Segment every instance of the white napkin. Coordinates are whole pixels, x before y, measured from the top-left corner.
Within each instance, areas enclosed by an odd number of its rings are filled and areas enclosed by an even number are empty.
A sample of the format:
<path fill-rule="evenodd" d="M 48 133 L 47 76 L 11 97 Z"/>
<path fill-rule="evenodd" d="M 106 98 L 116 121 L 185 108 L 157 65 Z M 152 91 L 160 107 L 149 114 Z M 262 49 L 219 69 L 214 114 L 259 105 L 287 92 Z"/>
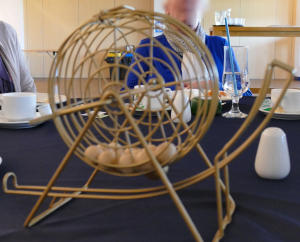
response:
<path fill-rule="evenodd" d="M 203 62 L 199 62 L 194 54 L 190 52 L 184 52 L 182 61 L 181 65 L 182 69 L 182 77 L 183 81 L 192 79 L 194 82 L 198 80 L 200 81 L 200 86 L 202 82 L 204 87 L 205 83 L 205 80 L 209 80 L 209 75 L 207 70 Z M 189 83 L 191 82 L 186 82 Z"/>
<path fill-rule="evenodd" d="M 178 117 L 181 113 L 183 122 L 188 123 L 191 119 L 191 109 L 188 97 L 186 96 L 184 91 L 178 90 L 174 100 L 173 104 L 177 112 L 177 114 L 173 108 L 172 107 L 171 113 L 171 117 L 173 121 L 173 122 L 177 123 L 181 121 L 179 119 Z"/>

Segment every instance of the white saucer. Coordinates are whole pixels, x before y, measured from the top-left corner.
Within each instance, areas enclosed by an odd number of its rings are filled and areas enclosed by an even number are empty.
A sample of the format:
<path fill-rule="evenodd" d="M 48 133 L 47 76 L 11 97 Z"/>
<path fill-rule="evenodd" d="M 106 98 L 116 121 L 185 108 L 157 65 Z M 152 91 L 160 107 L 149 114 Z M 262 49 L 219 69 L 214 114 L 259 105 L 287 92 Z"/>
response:
<path fill-rule="evenodd" d="M 276 119 L 291 120 L 300 120 L 300 112 L 298 113 L 292 113 L 278 112 L 274 112 L 274 114 L 272 118 Z M 271 99 L 267 98 L 268 99 L 265 99 L 263 103 L 259 109 L 259 111 L 267 115 L 272 107 Z"/>
<path fill-rule="evenodd" d="M 1 156 L 0 157 L 0 166 L 3 160 Z"/>
<path fill-rule="evenodd" d="M 32 128 L 37 126 L 42 123 L 40 123 L 32 125 L 28 122 L 30 122 L 30 120 L 20 121 L 13 121 L 7 120 L 4 116 L 3 118 L 2 113 L 0 110 L 0 128 L 17 129 Z M 35 118 L 37 118 L 41 117 L 40 113 L 38 111 Z"/>

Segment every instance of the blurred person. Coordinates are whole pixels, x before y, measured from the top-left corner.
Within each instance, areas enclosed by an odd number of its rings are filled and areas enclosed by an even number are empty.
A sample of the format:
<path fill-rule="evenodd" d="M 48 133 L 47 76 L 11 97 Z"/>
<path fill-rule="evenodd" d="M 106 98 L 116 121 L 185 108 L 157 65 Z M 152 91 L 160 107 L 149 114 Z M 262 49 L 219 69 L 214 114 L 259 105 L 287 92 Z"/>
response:
<path fill-rule="evenodd" d="M 166 0 L 164 4 L 165 13 L 170 16 L 180 21 L 185 24 L 193 30 L 199 38 L 206 46 L 210 51 L 217 67 L 219 76 L 219 89 L 223 91 L 222 84 L 223 69 L 224 57 L 224 46 L 227 46 L 227 40 L 218 36 L 211 36 L 207 35 L 201 25 L 200 21 L 207 10 L 209 6 L 209 0 Z M 163 78 L 166 83 L 174 81 L 174 76 L 167 66 L 162 63 L 164 62 L 168 63 L 171 67 L 173 66 L 172 62 L 161 48 L 157 47 L 153 47 L 153 56 L 163 61 L 153 60 L 153 65 L 158 72 Z M 164 33 L 154 38 L 161 44 L 168 49 L 176 52 L 180 58 L 173 56 L 178 68 L 182 72 L 182 62 L 184 54 L 182 48 L 177 48 L 176 44 L 180 43 L 177 35 L 173 35 L 166 31 Z M 150 43 L 150 37 L 142 40 L 136 50 L 136 56 L 149 57 L 150 49 L 149 45 Z M 127 86 L 130 88 L 134 88 L 134 86 L 138 85 L 138 77 L 135 73 L 130 72 L 127 79 Z M 147 73 L 149 70 L 149 65 L 140 60 L 140 65 L 135 64 L 139 60 L 133 60 L 133 67 L 136 72 L 141 73 L 140 66 L 143 68 L 143 72 Z M 197 87 L 198 84 L 195 82 L 191 84 L 186 83 L 184 87 L 191 88 Z M 144 77 L 147 81 L 156 77 L 148 75 Z M 251 95 L 250 90 L 243 95 Z M 184 47 L 184 41 L 181 42 Z"/>
<path fill-rule="evenodd" d="M 0 93 L 17 92 L 36 92 L 36 87 L 33 79 L 28 68 L 24 55 L 17 37 L 17 34 L 13 27 L 6 23 L 0 20 Z"/>

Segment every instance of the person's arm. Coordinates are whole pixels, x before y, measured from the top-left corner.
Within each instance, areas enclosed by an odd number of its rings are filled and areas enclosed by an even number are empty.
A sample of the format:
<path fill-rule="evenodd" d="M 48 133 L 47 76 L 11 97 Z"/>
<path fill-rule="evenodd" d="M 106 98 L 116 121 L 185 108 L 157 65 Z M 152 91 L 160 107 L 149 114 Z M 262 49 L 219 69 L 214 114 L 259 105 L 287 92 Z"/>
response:
<path fill-rule="evenodd" d="M 28 66 L 26 62 L 24 54 L 20 46 L 20 44 L 17 38 L 16 32 L 15 34 L 15 48 L 17 60 L 19 62 L 20 82 L 21 91 L 24 92 L 36 92 L 36 87 L 33 79 L 30 73 L 29 67 Z"/>

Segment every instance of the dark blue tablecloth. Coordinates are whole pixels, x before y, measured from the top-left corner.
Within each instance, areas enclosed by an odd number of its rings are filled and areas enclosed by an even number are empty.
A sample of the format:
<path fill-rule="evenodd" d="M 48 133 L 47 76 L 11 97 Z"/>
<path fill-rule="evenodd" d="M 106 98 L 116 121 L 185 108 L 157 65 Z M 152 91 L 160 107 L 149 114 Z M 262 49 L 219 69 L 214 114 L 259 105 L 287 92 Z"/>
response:
<path fill-rule="evenodd" d="M 99 241 L 103 242 L 132 241 L 142 242 L 165 241 L 192 241 L 194 240 L 168 195 L 149 199 L 122 201 L 76 199 L 31 229 L 23 228 L 23 223 L 29 212 L 36 201 L 37 197 L 4 194 L 1 189 L 0 194 L 0 241 L 9 242 L 28 241 L 32 242 Z M 225 231 L 224 241 L 300 241 L 300 235 L 300 121 L 272 120 L 269 126 L 281 127 L 287 133 L 291 159 L 291 173 L 286 179 L 278 181 L 261 179 L 256 174 L 254 168 L 254 161 L 258 143 L 258 139 L 237 159 L 230 164 L 231 192 L 237 204 L 237 208 L 232 222 Z M 7 172 L 12 171 L 16 173 L 20 184 L 33 185 L 46 185 L 67 150 L 66 146 L 61 139 L 51 121 L 35 128 L 26 130 L 10 130 L 0 129 L 0 154 L 3 158 L 3 163 L 0 167 L 0 179 Z M 179 194 L 199 229 L 205 241 L 211 240 L 217 228 L 217 224 L 214 182 L 213 177 L 179 192 Z M 237 120 L 227 119 L 217 116 L 210 130 L 201 142 L 205 150 L 211 159 L 215 155 L 240 126 L 243 120 Z M 83 184 L 93 170 L 74 156 L 59 180 L 57 185 L 72 186 L 78 186 Z M 144 177 L 132 178 L 121 178 L 99 173 L 95 179 L 93 186 L 98 187 L 129 187 L 142 185 L 146 186 L 159 184 L 159 181 L 151 181 Z M 199 162 L 199 156 L 194 150 L 182 160 L 173 165 L 169 173 L 172 180 L 177 180 L 192 174 L 203 167 Z M 254 98 L 242 98 L 241 103 L 241 109 L 247 112 L 250 108 Z M 260 112 L 245 136 L 249 135 L 264 117 Z"/>

